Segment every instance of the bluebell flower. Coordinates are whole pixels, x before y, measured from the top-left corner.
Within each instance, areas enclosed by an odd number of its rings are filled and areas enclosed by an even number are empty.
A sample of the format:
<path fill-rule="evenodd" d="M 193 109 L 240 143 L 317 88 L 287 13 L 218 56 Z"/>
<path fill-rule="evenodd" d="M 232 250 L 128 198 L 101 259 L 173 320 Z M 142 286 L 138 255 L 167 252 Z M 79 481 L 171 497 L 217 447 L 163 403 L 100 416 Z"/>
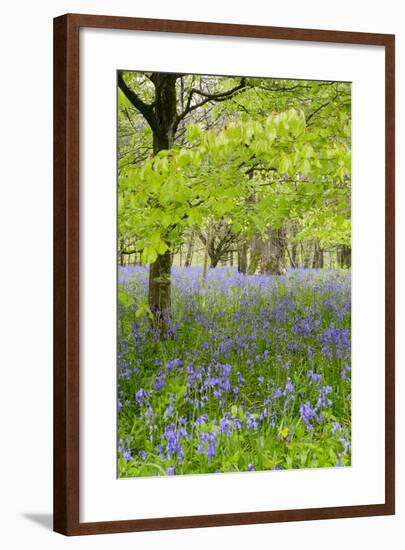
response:
<path fill-rule="evenodd" d="M 275 392 L 273 396 L 273 399 L 277 400 L 278 399 L 282 396 L 282 391 L 278 388 Z"/>
<path fill-rule="evenodd" d="M 137 400 L 138 405 L 142 406 L 144 402 L 148 397 L 149 395 L 144 388 L 140 388 L 136 393 L 135 396 L 136 402 Z"/>
<path fill-rule="evenodd" d="M 320 391 L 317 406 L 320 408 L 325 408 L 329 407 L 332 403 L 332 402 L 329 398 L 325 397 L 332 392 L 332 387 L 330 386 L 323 386 Z"/>
<path fill-rule="evenodd" d="M 155 383 L 154 389 L 157 390 L 159 390 L 163 388 L 165 384 L 165 376 L 163 372 L 160 372 L 157 377 Z"/>
<path fill-rule="evenodd" d="M 201 435 L 201 440 L 198 445 L 198 452 L 201 454 L 205 452 L 209 462 L 215 456 L 218 443 L 216 439 L 216 435 L 214 433 L 204 432 Z"/>
<path fill-rule="evenodd" d="M 286 384 L 285 389 L 283 393 L 283 395 L 286 395 L 288 393 L 292 393 L 294 391 L 294 387 L 289 377 L 288 380 Z"/>
<path fill-rule="evenodd" d="M 341 427 L 339 422 L 335 421 L 332 424 L 331 432 L 334 433 L 339 432 L 341 431 Z"/>
<path fill-rule="evenodd" d="M 308 371 L 308 376 L 311 380 L 315 382 L 319 382 L 321 378 L 321 374 L 319 374 L 315 373 L 311 370 Z"/>
<path fill-rule="evenodd" d="M 309 403 L 305 402 L 300 408 L 300 415 L 306 426 L 309 431 L 313 429 L 313 424 L 312 426 L 311 421 L 315 416 L 316 418 L 316 410 L 312 409 Z"/>
<path fill-rule="evenodd" d="M 132 460 L 132 455 L 130 451 L 127 446 L 124 446 L 123 449 L 123 456 L 127 463 L 128 462 Z"/>
<path fill-rule="evenodd" d="M 195 424 L 196 425 L 198 426 L 206 422 L 208 418 L 208 415 L 206 414 L 202 414 L 196 419 Z"/>
<path fill-rule="evenodd" d="M 219 431 L 223 433 L 227 436 L 229 436 L 230 432 L 230 422 L 228 416 L 224 416 L 220 422 L 219 427 Z"/>
<path fill-rule="evenodd" d="M 158 452 L 160 457 L 164 462 L 166 459 L 166 458 L 163 447 L 162 445 L 158 445 Z"/>
<path fill-rule="evenodd" d="M 258 421 L 251 413 L 247 412 L 246 413 L 246 425 L 247 429 L 252 429 L 256 431 L 258 428 Z"/>
<path fill-rule="evenodd" d="M 176 368 L 180 366 L 182 361 L 181 360 L 180 358 L 177 358 L 173 360 L 166 364 L 165 368 L 167 372 L 169 372 Z"/>
<path fill-rule="evenodd" d="M 166 418 L 173 415 L 175 408 L 173 404 L 174 403 L 170 403 L 167 407 L 164 413 L 164 417 Z"/>

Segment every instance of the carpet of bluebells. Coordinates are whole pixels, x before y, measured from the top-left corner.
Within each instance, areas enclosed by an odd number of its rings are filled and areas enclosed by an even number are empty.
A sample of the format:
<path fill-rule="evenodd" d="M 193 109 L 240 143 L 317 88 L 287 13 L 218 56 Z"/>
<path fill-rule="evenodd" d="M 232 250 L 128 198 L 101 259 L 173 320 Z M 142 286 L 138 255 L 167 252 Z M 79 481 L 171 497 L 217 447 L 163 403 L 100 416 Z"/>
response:
<path fill-rule="evenodd" d="M 201 267 L 172 268 L 172 315 L 169 337 L 162 338 L 152 330 L 146 307 L 147 267 L 119 267 L 118 349 L 118 476 L 122 477 L 346 466 L 350 465 L 351 373 L 350 367 L 351 353 L 350 345 L 351 301 L 350 271 L 291 269 L 286 276 L 242 275 L 232 268 L 221 267 L 210 270 L 207 279 L 203 281 Z"/>

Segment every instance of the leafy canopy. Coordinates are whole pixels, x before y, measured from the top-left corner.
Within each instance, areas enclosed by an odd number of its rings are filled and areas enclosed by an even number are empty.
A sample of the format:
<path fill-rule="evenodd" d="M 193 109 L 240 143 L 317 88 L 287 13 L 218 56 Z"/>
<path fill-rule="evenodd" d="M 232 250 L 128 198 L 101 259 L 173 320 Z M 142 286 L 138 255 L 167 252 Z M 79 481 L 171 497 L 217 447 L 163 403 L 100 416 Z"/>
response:
<path fill-rule="evenodd" d="M 159 255 L 180 245 L 186 228 L 204 225 L 209 220 L 226 220 L 236 232 L 250 235 L 258 231 L 264 235 L 267 227 L 279 228 L 286 219 L 305 219 L 306 223 L 302 238 L 316 235 L 323 242 L 350 242 L 350 225 L 349 216 L 351 156 L 348 140 L 335 138 L 335 126 L 320 132 L 319 127 L 307 124 L 304 110 L 293 108 L 261 118 L 246 118 L 217 130 L 205 131 L 197 124 L 188 125 L 185 144 L 166 151 L 162 151 L 139 166 L 123 168 L 120 172 L 118 206 L 119 231 L 136 239 L 138 249 L 142 251 L 142 262 L 153 263 Z M 348 130 L 343 126 L 343 134 Z"/>

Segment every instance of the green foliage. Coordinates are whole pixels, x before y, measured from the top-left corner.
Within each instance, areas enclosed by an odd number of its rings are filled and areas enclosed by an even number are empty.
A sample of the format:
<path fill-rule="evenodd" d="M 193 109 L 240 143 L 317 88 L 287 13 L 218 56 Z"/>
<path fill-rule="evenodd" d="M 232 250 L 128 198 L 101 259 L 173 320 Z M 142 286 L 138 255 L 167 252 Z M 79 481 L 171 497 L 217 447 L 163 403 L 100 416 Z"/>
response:
<path fill-rule="evenodd" d="M 350 239 L 350 225 L 347 221 L 349 208 L 351 158 L 349 144 L 328 137 L 325 133 L 320 136 L 318 128 L 307 127 L 303 110 L 292 109 L 257 120 L 253 118 L 230 124 L 221 130 L 204 131 L 196 124 L 188 125 L 186 145 L 161 152 L 141 165 L 122 170 L 119 179 L 119 233 L 135 237 L 145 263 L 153 262 L 161 254 L 179 244 L 186 228 L 204 225 L 207 221 L 224 219 L 238 232 L 250 234 L 257 230 L 264 232 L 267 226 L 280 227 L 286 219 L 305 219 L 306 223 L 304 235 L 318 238 L 324 243 L 338 242 L 345 243 Z"/>

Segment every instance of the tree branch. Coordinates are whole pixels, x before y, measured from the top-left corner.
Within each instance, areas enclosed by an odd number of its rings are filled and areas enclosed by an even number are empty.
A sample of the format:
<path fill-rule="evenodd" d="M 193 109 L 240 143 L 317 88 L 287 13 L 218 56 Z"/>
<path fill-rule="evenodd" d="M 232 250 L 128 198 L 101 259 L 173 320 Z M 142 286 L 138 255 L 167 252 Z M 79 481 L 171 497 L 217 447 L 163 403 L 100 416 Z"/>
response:
<path fill-rule="evenodd" d="M 276 85 L 274 86 L 267 86 L 263 84 L 257 84 L 253 86 L 255 87 L 264 90 L 272 92 L 289 92 L 302 89 L 313 89 L 314 87 L 312 84 L 308 85 L 301 84 L 297 84 L 292 86 L 281 85 L 281 86 Z M 336 83 L 332 81 L 330 82 L 325 82 L 315 83 L 318 87 L 331 86 Z"/>
<path fill-rule="evenodd" d="M 178 122 L 185 118 L 186 115 L 202 106 L 211 101 L 219 102 L 224 101 L 232 97 L 243 90 L 247 88 L 246 79 L 241 77 L 240 83 L 236 86 L 228 91 L 222 92 L 216 94 L 212 94 L 193 88 L 191 90 L 188 97 L 186 106 L 182 113 L 178 117 Z M 205 98 L 197 104 L 191 105 L 192 100 L 194 93 Z"/>
<path fill-rule="evenodd" d="M 308 127 L 310 121 L 316 114 L 329 105 L 334 101 L 335 101 L 336 97 L 332 100 L 322 104 L 316 109 L 311 113 L 310 113 L 306 119 L 306 123 Z"/>
<path fill-rule="evenodd" d="M 125 249 L 127 250 L 123 250 L 119 251 L 119 254 L 128 255 L 136 254 L 137 253 L 141 251 L 138 249 Z"/>
<path fill-rule="evenodd" d="M 161 129 L 157 119 L 154 113 L 152 105 L 146 103 L 131 89 L 127 85 L 122 75 L 122 72 L 118 71 L 118 85 L 121 90 L 130 102 L 144 117 L 148 123 L 154 133 L 160 136 L 162 135 Z"/>

